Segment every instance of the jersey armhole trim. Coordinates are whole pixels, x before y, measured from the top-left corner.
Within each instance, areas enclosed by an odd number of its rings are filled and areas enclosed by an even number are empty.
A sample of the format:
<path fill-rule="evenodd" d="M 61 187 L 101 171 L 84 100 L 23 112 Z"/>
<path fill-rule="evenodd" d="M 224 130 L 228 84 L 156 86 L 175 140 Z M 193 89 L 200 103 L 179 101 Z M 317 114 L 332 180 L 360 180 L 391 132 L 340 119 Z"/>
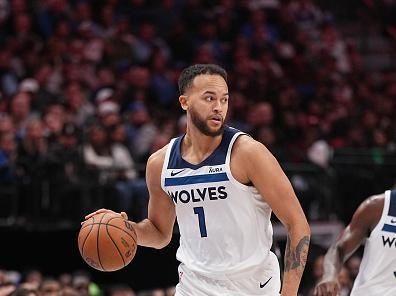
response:
<path fill-rule="evenodd" d="M 369 238 L 371 237 L 372 233 L 377 231 L 380 230 L 381 230 L 382 225 L 385 220 L 385 218 L 387 215 L 387 214 L 389 207 L 390 202 L 391 190 L 386 190 L 384 196 L 385 194 L 384 201 L 384 205 L 382 211 L 381 217 L 377 224 L 376 225 L 370 233 L 368 237 Z"/>
<path fill-rule="evenodd" d="M 227 175 L 230 181 L 231 182 L 236 186 L 242 190 L 246 191 L 250 191 L 251 189 L 251 187 L 244 184 L 235 179 L 233 175 L 232 175 L 230 163 L 231 161 L 231 154 L 234 144 L 238 137 L 242 135 L 246 135 L 249 136 L 248 134 L 241 132 L 239 132 L 234 135 L 233 136 L 229 144 L 226 157 L 226 163 L 225 161 Z"/>
<path fill-rule="evenodd" d="M 167 169 L 169 162 L 170 155 L 176 138 L 173 138 L 169 143 L 168 147 L 167 148 L 163 164 L 161 172 L 161 187 L 166 193 L 165 188 L 165 181 Z"/>

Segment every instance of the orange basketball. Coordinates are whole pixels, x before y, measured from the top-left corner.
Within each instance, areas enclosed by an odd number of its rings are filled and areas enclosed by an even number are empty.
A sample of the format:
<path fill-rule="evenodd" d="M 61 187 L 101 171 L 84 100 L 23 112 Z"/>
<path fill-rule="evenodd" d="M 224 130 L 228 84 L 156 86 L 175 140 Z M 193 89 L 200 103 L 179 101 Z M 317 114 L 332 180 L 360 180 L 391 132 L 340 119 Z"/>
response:
<path fill-rule="evenodd" d="M 123 268 L 130 263 L 136 254 L 137 246 L 137 238 L 136 233 L 131 222 L 127 221 L 119 215 L 107 212 L 105 212 L 93 216 L 82 224 L 81 228 L 78 235 L 78 245 L 81 256 L 87 264 L 96 269 L 102 271 L 115 271 Z"/>

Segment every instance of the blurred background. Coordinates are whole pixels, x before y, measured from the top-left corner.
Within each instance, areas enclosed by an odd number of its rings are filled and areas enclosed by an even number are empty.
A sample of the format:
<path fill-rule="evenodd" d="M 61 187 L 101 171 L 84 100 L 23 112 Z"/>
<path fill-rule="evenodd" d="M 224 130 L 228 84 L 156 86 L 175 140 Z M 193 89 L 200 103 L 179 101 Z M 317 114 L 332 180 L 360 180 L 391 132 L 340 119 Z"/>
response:
<path fill-rule="evenodd" d="M 0 230 L 1 234 L 0 261 L 0 295 L 9 295 L 9 290 L 19 286 L 37 289 L 44 295 L 62 291 L 63 295 L 159 296 L 172 295 L 178 279 L 175 253 L 178 243 L 177 226 L 171 244 L 162 251 L 140 248 L 133 262 L 121 271 L 110 273 L 97 272 L 84 263 L 77 249 L 77 234 L 84 215 L 100 207 L 127 211 L 131 219 L 142 220 L 147 212 L 147 190 L 144 179 L 146 161 L 149 155 L 165 145 L 170 139 L 184 133 L 185 117 L 178 103 L 177 80 L 181 70 L 192 63 L 217 63 L 228 71 L 231 97 L 228 124 L 248 133 L 267 146 L 276 157 L 290 179 L 312 227 L 312 246 L 301 288 L 301 295 L 309 295 L 316 280 L 321 276 L 323 255 L 326 249 L 338 235 L 360 202 L 369 195 L 381 193 L 395 185 L 396 174 L 396 0 L 352 0 L 348 1 L 310 0 L 157 0 L 0 0 Z M 344 294 L 348 294 L 360 263 L 359 251 L 339 274 Z M 285 242 L 285 231 L 274 216 L 274 248 L 281 261 Z"/>

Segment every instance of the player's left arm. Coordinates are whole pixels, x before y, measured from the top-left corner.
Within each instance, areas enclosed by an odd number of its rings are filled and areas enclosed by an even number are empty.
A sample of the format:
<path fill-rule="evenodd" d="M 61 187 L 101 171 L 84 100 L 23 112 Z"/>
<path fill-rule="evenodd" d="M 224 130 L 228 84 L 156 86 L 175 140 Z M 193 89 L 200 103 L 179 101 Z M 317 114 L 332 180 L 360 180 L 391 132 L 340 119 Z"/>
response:
<path fill-rule="evenodd" d="M 268 149 L 260 143 L 247 136 L 240 136 L 237 141 L 235 147 L 237 158 L 236 164 L 240 163 L 240 167 L 244 167 L 242 174 L 242 178 L 252 182 L 264 199 L 272 209 L 274 213 L 286 228 L 288 233 L 284 262 L 284 270 L 281 296 L 293 296 L 297 295 L 298 290 L 306 263 L 310 239 L 310 228 L 304 213 L 289 180 L 283 171 L 278 162 Z"/>
<path fill-rule="evenodd" d="M 363 244 L 375 225 L 377 224 L 381 217 L 384 201 L 384 194 L 379 195 L 375 195 L 368 198 L 363 202 L 360 205 L 353 215 L 352 219 L 336 241 L 331 245 L 326 253 L 323 266 L 324 270 L 323 275 L 319 282 L 316 285 L 314 292 L 314 296 L 331 296 L 339 294 L 338 275 L 345 261 L 349 259 L 354 252 Z"/>

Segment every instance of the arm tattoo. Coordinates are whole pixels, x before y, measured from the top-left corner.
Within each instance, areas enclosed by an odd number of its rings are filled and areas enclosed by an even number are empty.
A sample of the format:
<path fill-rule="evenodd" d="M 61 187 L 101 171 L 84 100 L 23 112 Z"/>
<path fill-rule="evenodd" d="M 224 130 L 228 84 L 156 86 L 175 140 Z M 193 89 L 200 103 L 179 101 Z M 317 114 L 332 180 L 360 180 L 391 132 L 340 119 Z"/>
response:
<path fill-rule="evenodd" d="M 307 258 L 308 249 L 309 247 L 310 238 L 309 236 L 305 236 L 300 240 L 295 249 L 291 249 L 291 241 L 289 236 L 288 235 L 287 242 L 285 256 L 285 272 L 299 268 L 303 269 L 304 270 Z"/>

